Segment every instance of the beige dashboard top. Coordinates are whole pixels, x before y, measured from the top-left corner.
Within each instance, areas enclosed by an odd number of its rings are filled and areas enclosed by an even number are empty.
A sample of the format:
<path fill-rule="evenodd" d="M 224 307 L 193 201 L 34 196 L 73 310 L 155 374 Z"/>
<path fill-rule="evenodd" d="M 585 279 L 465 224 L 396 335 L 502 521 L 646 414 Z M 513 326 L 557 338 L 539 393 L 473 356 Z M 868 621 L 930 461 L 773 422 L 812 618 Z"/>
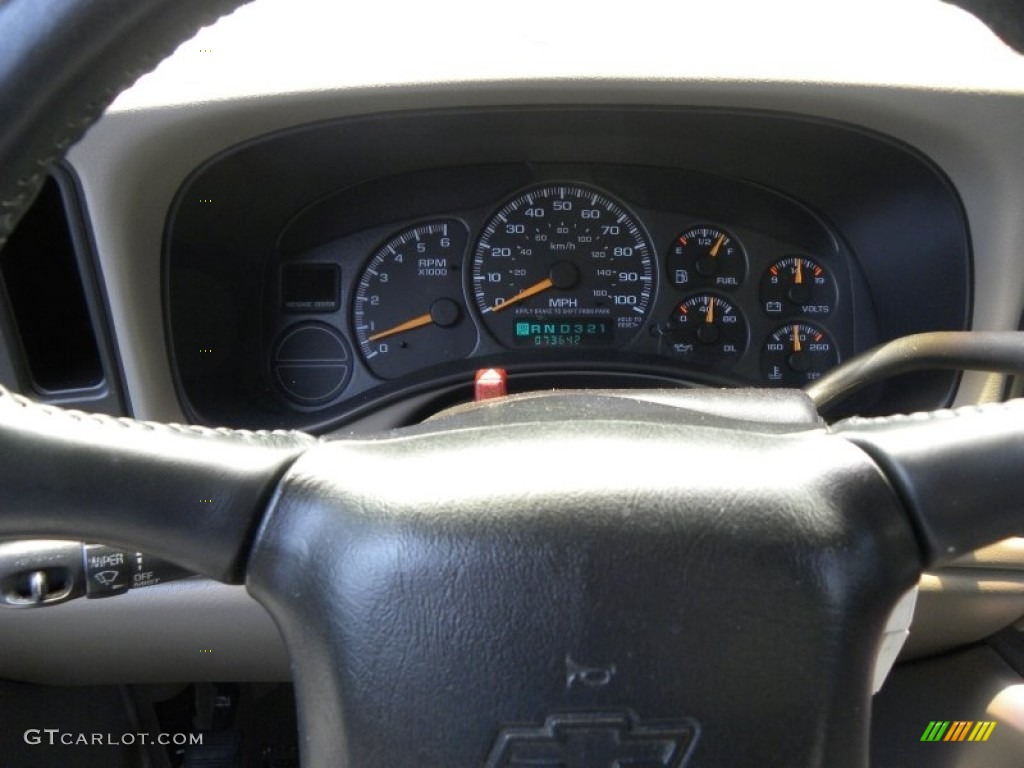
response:
<path fill-rule="evenodd" d="M 474 0 L 343 2 L 335 0 L 256 0 L 181 46 L 174 56 L 117 101 L 114 110 L 200 101 L 345 88 L 440 82 L 555 79 L 623 79 L 809 82 L 1011 92 L 1024 92 L 1024 61 L 967 12 L 937 0 L 779 0 L 769 3 L 752 0 L 591 2 L 580 0 L 519 0 L 514 3 L 487 3 Z"/>

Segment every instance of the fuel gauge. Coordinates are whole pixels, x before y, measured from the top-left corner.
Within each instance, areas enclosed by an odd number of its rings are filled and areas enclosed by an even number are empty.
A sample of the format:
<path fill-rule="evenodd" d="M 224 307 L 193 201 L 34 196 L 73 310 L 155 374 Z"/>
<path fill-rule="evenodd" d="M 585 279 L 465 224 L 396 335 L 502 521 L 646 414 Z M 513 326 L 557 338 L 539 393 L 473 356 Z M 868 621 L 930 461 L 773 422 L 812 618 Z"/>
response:
<path fill-rule="evenodd" d="M 826 371 L 838 364 L 839 356 L 834 342 L 824 330 L 807 323 L 795 323 L 777 328 L 767 339 L 762 355 L 762 375 L 770 385 L 788 387 L 800 387 L 819 378 Z"/>
<path fill-rule="evenodd" d="M 761 280 L 760 297 L 764 311 L 771 316 L 799 315 L 812 316 L 824 316 L 830 314 L 836 302 L 836 288 L 830 273 L 815 260 L 803 256 L 795 255 L 778 260 L 769 267 Z"/>
<path fill-rule="evenodd" d="M 746 273 L 746 257 L 743 249 L 733 236 L 724 230 L 716 227 L 703 225 L 691 228 L 681 233 L 673 242 L 667 257 L 669 279 L 675 287 L 685 289 L 714 288 L 731 290 L 739 286 Z"/>

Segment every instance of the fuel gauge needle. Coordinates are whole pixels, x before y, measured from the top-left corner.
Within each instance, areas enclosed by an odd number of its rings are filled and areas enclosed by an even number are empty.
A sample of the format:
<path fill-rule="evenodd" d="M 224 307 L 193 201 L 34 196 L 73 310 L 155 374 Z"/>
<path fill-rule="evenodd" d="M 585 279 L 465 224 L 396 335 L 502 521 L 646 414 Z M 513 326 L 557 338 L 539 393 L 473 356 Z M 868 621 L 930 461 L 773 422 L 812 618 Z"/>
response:
<path fill-rule="evenodd" d="M 710 250 L 710 254 L 713 258 L 717 258 L 720 249 L 724 242 L 725 238 L 725 234 L 721 233 L 715 243 Z"/>
<path fill-rule="evenodd" d="M 368 341 L 376 341 L 403 332 L 424 326 L 433 322 L 432 317 L 430 313 L 426 313 L 387 329 L 379 332 L 368 337 Z"/>
<path fill-rule="evenodd" d="M 549 277 L 523 290 L 514 296 L 502 302 L 496 304 L 486 309 L 485 312 L 498 312 L 516 303 L 538 294 L 553 287 L 554 284 L 551 278 Z"/>

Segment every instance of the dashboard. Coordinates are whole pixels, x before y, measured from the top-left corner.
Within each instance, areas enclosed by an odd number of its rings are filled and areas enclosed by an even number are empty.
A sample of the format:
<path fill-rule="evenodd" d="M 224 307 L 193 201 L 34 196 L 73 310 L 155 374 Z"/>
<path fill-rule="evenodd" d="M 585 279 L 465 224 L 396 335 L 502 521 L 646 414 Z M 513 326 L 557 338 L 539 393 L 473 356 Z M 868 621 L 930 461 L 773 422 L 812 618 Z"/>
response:
<path fill-rule="evenodd" d="M 926 330 L 1015 330 L 1024 309 L 1024 276 L 1017 256 L 1024 247 L 1021 60 L 968 15 L 937 2 L 850 4 L 785 16 L 778 6 L 719 3 L 700 9 L 705 29 L 728 30 L 727 36 L 695 33 L 690 6 L 637 2 L 630 9 L 646 22 L 643 35 L 621 35 L 616 14 L 580 14 L 578 4 L 520 3 L 516 15 L 486 4 L 408 6 L 399 25 L 382 3 L 346 8 L 343 20 L 309 0 L 260 0 L 205 31 L 120 98 L 69 155 L 111 345 L 107 380 L 122 382 L 125 403 L 115 411 L 146 419 L 236 427 L 370 433 L 420 421 L 440 408 L 471 398 L 474 371 L 495 365 L 508 370 L 510 391 L 560 387 L 773 386 L 773 365 L 792 377 L 795 342 L 821 331 L 833 355 L 798 372 L 809 376 L 893 338 Z M 277 629 L 244 589 L 191 579 L 100 600 L 4 615 L 5 677 L 46 682 L 288 679 L 288 665 Z M 1024 591 L 1012 564 L 937 578 L 923 591 L 910 643 L 914 654 L 934 653 L 983 638 L 1020 615 Z M 979 402 L 1003 395 L 1002 377 L 939 373 L 902 376 L 865 392 L 848 411 L 880 415 Z M 588 227 L 619 225 L 617 210 L 638 232 L 605 244 L 627 265 L 602 285 Z M 544 262 L 521 253 L 548 232 L 535 223 L 559 213 L 573 245 Z M 381 266 L 414 251 L 417 270 L 380 281 Z M 87 410 L 97 408 L 94 392 L 43 397 Z M 824 297 L 789 291 L 821 268 Z M 580 329 L 583 309 L 604 311 L 606 328 Z M 70 636 L 80 642 L 40 655 L 40 639 Z M 522 240 L 495 242 L 486 233 L 494 223 Z M 573 265 L 564 288 L 555 287 L 557 261 Z M 547 279 L 553 287 L 493 311 Z M 388 30 L 389 56 L 365 29 Z M 524 215 L 542 189 L 543 217 Z M 431 323 L 379 337 L 427 314 Z M 603 289 L 627 303 L 597 307 Z M 514 311 L 534 328 L 517 338 Z M 689 341 L 709 324 L 720 339 Z M 217 655 L 185 653 L 216 640 Z M 419 276 L 420 243 L 432 261 Z M 615 51 L 592 45 L 614 33 Z M 697 266 L 722 257 L 717 271 Z M 906 34 L 920 25 L 935 35 Z"/>
<path fill-rule="evenodd" d="M 885 340 L 918 331 L 964 329 L 968 321 L 971 255 L 961 202 L 942 172 L 912 149 L 851 126 L 784 115 L 718 111 L 611 108 L 429 112 L 382 116 L 310 126 L 256 139 L 209 160 L 183 184 L 171 209 L 165 242 L 165 308 L 180 394 L 192 418 L 202 422 L 328 430 L 403 402 L 394 424 L 416 419 L 409 404 L 425 412 L 468 398 L 476 369 L 504 368 L 513 391 L 562 386 L 804 386 L 844 360 Z M 906 379 L 868 393 L 848 407 L 853 411 L 936 407 L 949 400 L 955 379 L 940 374 Z"/>

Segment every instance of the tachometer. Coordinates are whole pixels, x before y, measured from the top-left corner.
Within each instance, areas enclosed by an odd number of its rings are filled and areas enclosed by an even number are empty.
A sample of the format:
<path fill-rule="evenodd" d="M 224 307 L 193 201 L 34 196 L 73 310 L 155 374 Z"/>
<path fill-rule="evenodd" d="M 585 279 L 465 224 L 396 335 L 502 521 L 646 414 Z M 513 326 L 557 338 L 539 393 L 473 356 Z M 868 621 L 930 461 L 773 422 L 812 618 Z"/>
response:
<path fill-rule="evenodd" d="M 463 307 L 460 266 L 467 241 L 466 229 L 458 221 L 444 220 L 411 227 L 394 235 L 372 255 L 358 282 L 353 314 L 356 336 L 367 365 L 380 378 L 393 378 L 433 364 L 465 357 L 476 343 L 477 334 Z"/>
<path fill-rule="evenodd" d="M 625 206 L 601 192 L 580 184 L 548 184 L 522 192 L 496 212 L 484 228 L 474 252 L 471 274 L 473 296 L 488 328 L 500 342 L 509 346 L 542 348 L 608 346 L 624 344 L 642 327 L 654 293 L 655 272 L 650 244 L 644 231 Z"/>

